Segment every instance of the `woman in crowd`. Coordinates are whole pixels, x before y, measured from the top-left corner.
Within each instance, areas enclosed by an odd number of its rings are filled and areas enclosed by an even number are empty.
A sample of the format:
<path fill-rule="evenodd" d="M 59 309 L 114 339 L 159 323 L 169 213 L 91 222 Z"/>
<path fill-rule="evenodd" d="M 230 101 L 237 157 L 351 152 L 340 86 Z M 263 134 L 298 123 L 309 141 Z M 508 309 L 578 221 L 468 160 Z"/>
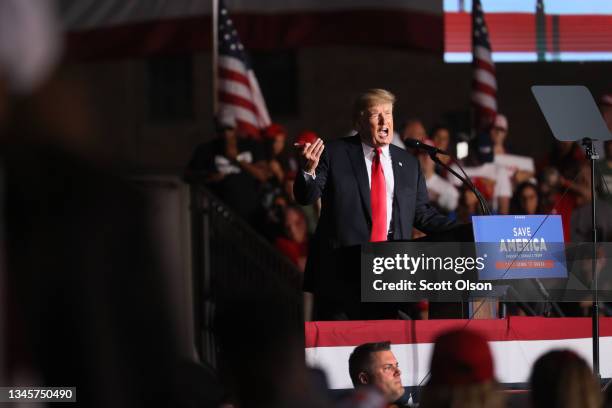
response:
<path fill-rule="evenodd" d="M 602 399 L 598 382 L 585 360 L 572 351 L 568 350 L 556 350 L 547 353 L 540 357 L 534 364 L 530 380 L 532 408 L 568 408 L 572 407 L 597 408 L 602 407 Z"/>
<path fill-rule="evenodd" d="M 511 201 L 511 213 L 518 215 L 527 215 L 542 214 L 541 202 L 538 189 L 536 185 L 530 182 L 522 182 L 516 189 Z"/>

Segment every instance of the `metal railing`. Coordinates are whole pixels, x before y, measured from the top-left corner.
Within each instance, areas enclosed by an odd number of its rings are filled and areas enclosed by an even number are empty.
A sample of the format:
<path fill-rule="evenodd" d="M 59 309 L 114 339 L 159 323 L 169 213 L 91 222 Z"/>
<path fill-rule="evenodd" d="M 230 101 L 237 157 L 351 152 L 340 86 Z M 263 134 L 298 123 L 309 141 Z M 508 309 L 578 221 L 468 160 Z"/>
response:
<path fill-rule="evenodd" d="M 287 302 L 286 308 L 295 314 L 295 323 L 303 327 L 302 316 L 301 272 L 257 232 L 203 185 L 193 183 L 191 187 L 191 197 L 192 247 L 193 259 L 195 340 L 197 350 L 202 360 L 216 367 L 216 348 L 214 334 L 214 322 L 216 307 L 224 302 L 232 302 L 246 296 L 253 297 L 259 293 L 274 294 Z"/>

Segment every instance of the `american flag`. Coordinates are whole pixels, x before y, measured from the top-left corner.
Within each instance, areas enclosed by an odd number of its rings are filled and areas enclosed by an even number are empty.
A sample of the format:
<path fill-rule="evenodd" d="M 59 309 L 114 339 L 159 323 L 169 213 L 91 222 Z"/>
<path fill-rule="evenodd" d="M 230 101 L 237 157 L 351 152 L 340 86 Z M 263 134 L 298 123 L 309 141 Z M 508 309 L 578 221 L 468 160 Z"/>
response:
<path fill-rule="evenodd" d="M 218 91 L 218 116 L 221 123 L 235 126 L 244 133 L 255 137 L 259 136 L 260 130 L 270 125 L 271 121 L 255 75 L 250 64 L 248 56 L 225 6 L 223 0 L 219 0 L 218 13 Z"/>
<path fill-rule="evenodd" d="M 486 24 L 480 0 L 473 0 L 472 9 L 472 47 L 473 59 L 472 63 L 473 69 L 472 92 L 471 98 L 474 109 L 474 123 L 477 130 L 481 130 L 491 124 L 495 117 L 497 112 L 497 101 L 496 97 L 497 87 L 495 68 L 492 58 L 492 53 Z"/>

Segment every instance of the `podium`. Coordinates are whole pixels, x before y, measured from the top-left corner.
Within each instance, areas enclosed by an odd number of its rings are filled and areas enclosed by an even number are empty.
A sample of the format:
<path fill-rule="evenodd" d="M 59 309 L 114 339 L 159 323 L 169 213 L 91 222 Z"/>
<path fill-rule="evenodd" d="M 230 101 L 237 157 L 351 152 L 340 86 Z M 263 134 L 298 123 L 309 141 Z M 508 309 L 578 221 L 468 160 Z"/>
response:
<path fill-rule="evenodd" d="M 397 309 L 409 314 L 415 303 L 377 303 L 361 302 L 361 293 L 360 278 L 362 245 L 356 245 L 337 249 L 324 256 L 328 261 L 324 266 L 310 282 L 315 289 L 315 320 L 366 320 L 397 319 Z M 475 242 L 471 224 L 461 224 L 445 232 L 433 234 L 414 240 L 393 242 L 416 242 L 420 243 L 435 242 Z M 469 318 L 469 306 L 467 302 L 432 302 L 429 306 L 429 319 Z"/>
<path fill-rule="evenodd" d="M 444 319 L 449 318 L 466 319 L 470 317 L 468 302 L 437 302 L 429 304 L 429 319 Z M 474 237 L 472 223 L 460 225 L 446 232 L 433 234 L 414 240 L 414 242 L 474 242 Z M 488 314 L 481 318 L 493 318 Z"/>

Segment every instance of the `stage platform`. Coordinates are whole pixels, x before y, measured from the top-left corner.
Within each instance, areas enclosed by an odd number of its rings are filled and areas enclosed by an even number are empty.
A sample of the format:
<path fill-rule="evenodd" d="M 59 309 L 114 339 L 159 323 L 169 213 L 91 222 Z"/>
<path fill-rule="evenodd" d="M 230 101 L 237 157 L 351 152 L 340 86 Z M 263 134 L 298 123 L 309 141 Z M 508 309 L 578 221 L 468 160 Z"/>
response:
<path fill-rule="evenodd" d="M 403 321 L 388 320 L 374 321 L 341 321 L 307 322 L 305 328 L 305 352 L 308 365 L 320 368 L 326 373 L 330 388 L 338 390 L 353 388 L 348 373 L 348 358 L 354 347 L 365 342 L 391 341 L 393 351 L 400 365 L 404 386 L 410 387 L 425 384 L 435 338 L 442 332 L 466 326 L 481 333 L 488 339 L 494 356 L 495 370 L 498 381 L 512 388 L 525 388 L 532 366 L 538 357 L 550 350 L 564 348 L 574 350 L 591 364 L 592 358 L 591 318 L 562 318 L 512 317 L 507 319 L 487 320 L 437 320 Z M 612 378 L 612 318 L 600 318 L 600 370 L 603 378 Z"/>

